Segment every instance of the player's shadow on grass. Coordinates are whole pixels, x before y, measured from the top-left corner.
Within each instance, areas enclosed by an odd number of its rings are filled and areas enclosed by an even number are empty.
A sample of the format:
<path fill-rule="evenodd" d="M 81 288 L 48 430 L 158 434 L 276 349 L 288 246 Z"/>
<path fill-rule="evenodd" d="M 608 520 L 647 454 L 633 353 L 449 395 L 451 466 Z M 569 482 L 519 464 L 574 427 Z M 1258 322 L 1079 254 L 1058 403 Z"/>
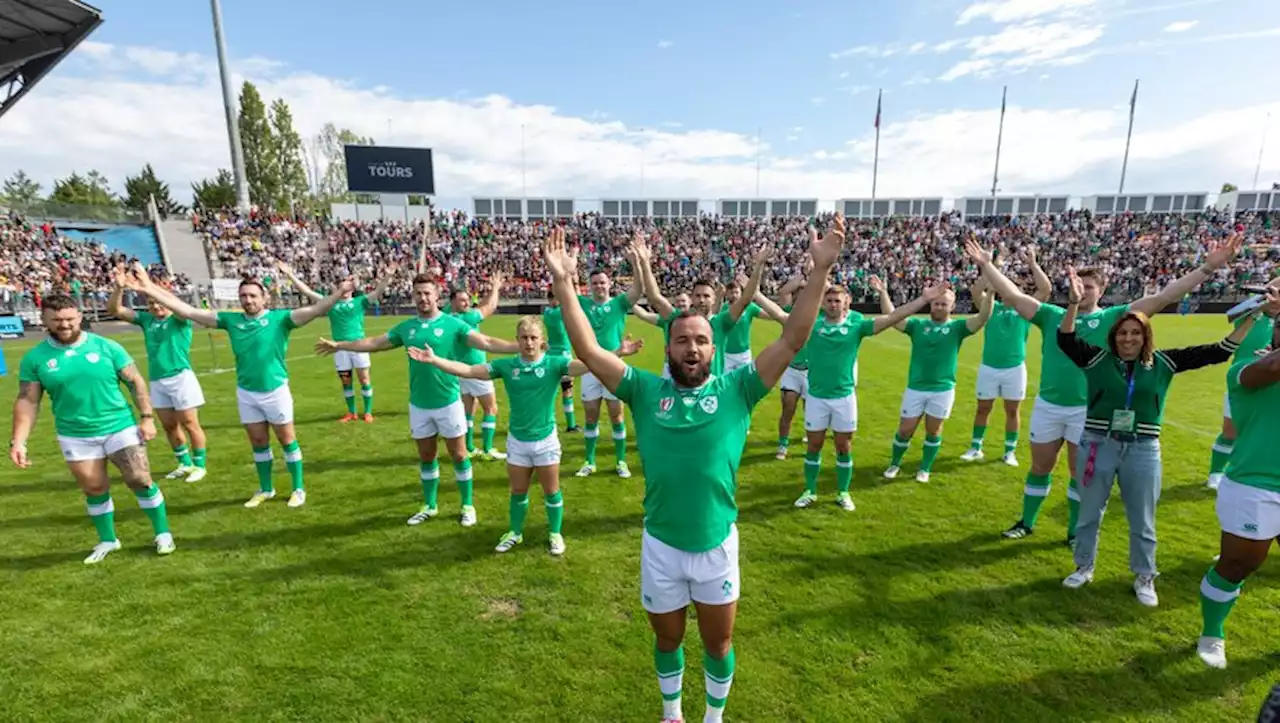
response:
<path fill-rule="evenodd" d="M 49 527 L 75 527 L 89 525 L 89 519 L 83 514 L 49 514 L 6 520 L 3 524 L 4 528 L 23 529 L 37 529 Z M 198 513 L 208 510 L 236 506 L 244 501 L 240 498 L 227 498 L 193 503 L 174 503 L 171 499 L 166 506 L 168 517 L 181 517 Z M 116 512 L 118 522 L 124 522 L 136 517 L 142 517 L 143 513 L 139 510 L 124 509 L 122 500 L 121 508 Z"/>
<path fill-rule="evenodd" d="M 1257 679 L 1275 672 L 1280 663 L 1279 654 L 1247 659 L 1233 659 L 1228 670 L 1214 670 L 1201 666 L 1195 658 L 1194 646 L 1189 644 L 1142 653 L 1128 660 L 1125 665 L 1099 668 L 1081 664 L 1043 672 L 1028 678 L 957 686 L 920 698 L 905 720 L 1006 720 L 1011 708 L 1022 711 L 1026 717 L 1021 720 L 1094 721 L 1136 714 L 1173 718 L 1185 707 L 1234 693 Z M 1187 672 L 1165 673 L 1170 666 L 1184 666 L 1193 660 L 1195 667 Z M 1261 700 L 1249 702 L 1245 707 L 1251 710 L 1261 704 Z"/>
<path fill-rule="evenodd" d="M 386 478 L 404 477 L 417 480 L 419 459 L 411 451 L 401 456 L 357 457 L 310 459 L 306 461 L 306 473 L 315 475 L 332 471 L 363 470 L 370 468 L 382 468 Z M 371 473 L 362 471 L 360 475 L 364 477 Z M 446 458 L 441 466 L 449 465 Z"/>
<path fill-rule="evenodd" d="M 57 492 L 61 490 L 61 485 L 70 480 L 54 479 L 47 479 L 47 480 L 32 482 L 25 482 L 14 484 L 6 484 L 0 485 L 0 497 L 12 495 L 17 495 L 30 493 L 51 492 Z"/>
<path fill-rule="evenodd" d="M 16 557 L 0 557 L 0 569 L 16 571 L 31 571 L 62 566 L 82 560 L 87 555 L 87 550 L 80 550 L 64 549 L 30 556 Z"/>

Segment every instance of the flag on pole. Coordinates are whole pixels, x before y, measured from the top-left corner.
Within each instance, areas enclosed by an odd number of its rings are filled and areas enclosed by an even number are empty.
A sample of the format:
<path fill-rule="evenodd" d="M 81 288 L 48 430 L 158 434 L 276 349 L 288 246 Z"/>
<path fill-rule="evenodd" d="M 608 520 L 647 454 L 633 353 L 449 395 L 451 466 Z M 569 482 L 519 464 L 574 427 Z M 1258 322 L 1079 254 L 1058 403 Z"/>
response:
<path fill-rule="evenodd" d="M 874 123 L 874 127 L 879 130 L 881 122 L 882 98 L 882 88 L 878 93 L 877 104 L 877 108 Z"/>
<path fill-rule="evenodd" d="M 1001 115 L 1003 116 L 1006 111 L 1007 89 L 1007 85 L 1003 87 L 1002 96 Z"/>

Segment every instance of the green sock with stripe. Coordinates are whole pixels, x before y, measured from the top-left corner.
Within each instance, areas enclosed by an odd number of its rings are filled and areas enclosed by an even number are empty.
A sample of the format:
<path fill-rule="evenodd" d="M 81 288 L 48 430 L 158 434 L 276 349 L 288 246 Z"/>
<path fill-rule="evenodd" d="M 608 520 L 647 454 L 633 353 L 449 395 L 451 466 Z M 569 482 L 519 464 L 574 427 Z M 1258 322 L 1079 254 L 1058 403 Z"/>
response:
<path fill-rule="evenodd" d="M 810 452 L 806 451 L 804 459 L 804 469 L 805 487 L 807 494 L 816 495 L 818 490 L 818 479 L 820 474 L 821 464 L 821 452 Z"/>
<path fill-rule="evenodd" d="M 909 447 L 910 438 L 902 438 L 896 432 L 893 441 L 891 461 L 891 466 L 899 467 L 904 456 Z"/>
<path fill-rule="evenodd" d="M 1212 450 L 1210 469 L 1210 474 L 1220 474 L 1224 471 L 1233 451 L 1233 442 L 1220 434 L 1213 445 Z"/>
<path fill-rule="evenodd" d="M 983 448 L 983 443 L 985 435 L 987 429 L 986 425 L 974 425 L 971 442 L 971 449 L 980 450 Z"/>
<path fill-rule="evenodd" d="M 789 437 L 779 437 L 778 442 L 778 447 L 781 449 L 788 449 L 790 445 L 790 441 Z"/>
<path fill-rule="evenodd" d="M 1202 636 L 1225 639 L 1225 622 L 1239 596 L 1243 581 L 1233 583 L 1220 576 L 1214 568 L 1210 568 L 1202 580 L 1200 588 L 1200 600 L 1203 623 Z"/>
<path fill-rule="evenodd" d="M 179 465 L 183 467 L 191 467 L 193 463 L 190 448 L 185 444 L 173 448 L 174 455 Z"/>
<path fill-rule="evenodd" d="M 202 469 L 206 469 L 207 458 L 206 453 L 206 449 L 202 448 L 193 449 L 192 459 L 195 467 Z"/>
<path fill-rule="evenodd" d="M 454 462 L 453 468 L 460 494 L 461 502 L 461 506 L 473 506 L 473 477 L 472 464 L 469 457 L 458 462 Z"/>
<path fill-rule="evenodd" d="M 716 659 L 704 650 L 704 672 L 706 692 L 706 712 L 703 722 L 720 723 L 731 687 L 735 668 L 735 653 L 731 644 L 724 659 Z"/>
<path fill-rule="evenodd" d="M 260 491 L 267 493 L 273 492 L 272 477 L 273 455 L 270 445 L 263 447 L 253 447 L 253 455 L 257 474 L 260 486 Z"/>
<path fill-rule="evenodd" d="M 683 647 L 679 647 L 672 651 L 662 651 L 658 649 L 655 642 L 654 655 L 654 662 L 663 701 L 664 713 L 664 719 L 683 720 L 681 706 L 683 675 L 685 664 Z"/>
<path fill-rule="evenodd" d="M 922 460 L 920 470 L 929 473 L 940 451 L 942 442 L 942 436 L 926 435 L 923 445 Z"/>
<path fill-rule="evenodd" d="M 373 410 L 373 404 L 374 398 L 372 385 L 365 385 L 361 384 L 361 392 L 364 410 L 364 414 L 371 415 Z"/>
<path fill-rule="evenodd" d="M 525 522 L 528 510 L 528 493 L 518 494 L 510 494 L 509 507 L 509 530 L 518 536 L 522 536 Z"/>
<path fill-rule="evenodd" d="M 156 483 L 152 483 L 148 488 L 140 491 L 135 491 L 139 506 L 150 521 L 156 535 L 170 532 L 167 517 L 167 511 L 164 497 Z"/>
<path fill-rule="evenodd" d="M 484 415 L 482 422 L 482 449 L 486 452 L 490 452 L 494 450 L 494 440 L 496 433 L 496 416 L 492 415 Z"/>
<path fill-rule="evenodd" d="M 585 464 L 594 466 L 596 463 L 596 451 L 598 443 L 598 437 L 599 433 L 598 424 L 593 424 L 589 423 L 585 426 L 584 433 L 585 459 Z"/>
<path fill-rule="evenodd" d="M 571 428 L 576 427 L 576 418 L 572 391 L 571 390 L 562 394 L 562 408 L 567 428 Z"/>
<path fill-rule="evenodd" d="M 342 387 L 344 398 L 348 413 L 354 415 L 356 408 L 355 396 L 352 384 L 344 383 Z"/>
<path fill-rule="evenodd" d="M 613 426 L 612 430 L 615 452 L 615 459 L 617 463 L 625 463 L 626 459 L 627 445 L 626 427 L 624 423 Z"/>
<path fill-rule="evenodd" d="M 1019 433 L 1016 429 L 1012 431 L 1006 431 L 1004 447 L 1005 454 L 1015 453 L 1019 437 Z"/>
<path fill-rule="evenodd" d="M 295 440 L 283 446 L 285 462 L 290 476 L 293 490 L 299 490 L 304 489 L 303 464 L 299 441 Z"/>
<path fill-rule="evenodd" d="M 469 454 L 475 451 L 474 443 L 474 423 L 472 419 L 468 418 L 467 423 L 466 440 L 465 438 L 466 449 Z"/>
<path fill-rule="evenodd" d="M 111 497 L 108 493 L 100 495 L 86 495 L 86 505 L 87 511 L 98 535 L 100 542 L 113 542 L 117 540 L 114 524 L 114 505 Z"/>
<path fill-rule="evenodd" d="M 546 510 L 549 534 L 561 534 L 564 513 L 563 495 L 561 489 L 544 497 L 544 503 Z"/>
<path fill-rule="evenodd" d="M 836 469 L 837 487 L 837 492 L 842 494 L 850 491 L 853 473 L 854 469 L 853 464 L 853 456 L 851 452 L 846 454 L 837 453 L 836 459 L 837 471 Z"/>
<path fill-rule="evenodd" d="M 434 460 L 430 462 L 420 462 L 420 479 L 423 495 L 424 505 L 430 508 L 438 508 L 438 492 L 440 475 L 438 461 Z"/>
<path fill-rule="evenodd" d="M 1029 472 L 1026 477 L 1024 490 L 1022 520 L 1023 524 L 1029 528 L 1033 528 L 1038 520 L 1038 516 L 1051 488 L 1051 474 L 1039 475 Z"/>

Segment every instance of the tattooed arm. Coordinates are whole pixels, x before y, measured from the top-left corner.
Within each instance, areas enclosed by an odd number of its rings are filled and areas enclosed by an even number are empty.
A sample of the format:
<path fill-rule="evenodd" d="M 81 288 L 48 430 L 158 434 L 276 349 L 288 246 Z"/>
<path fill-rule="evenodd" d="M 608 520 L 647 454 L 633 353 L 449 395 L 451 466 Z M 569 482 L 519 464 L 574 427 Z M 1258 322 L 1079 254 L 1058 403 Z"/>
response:
<path fill-rule="evenodd" d="M 39 382 L 24 381 L 19 383 L 19 389 L 13 408 L 12 434 L 9 449 L 10 460 L 19 468 L 26 468 L 31 465 L 27 455 L 27 440 L 35 423 L 43 393 L 43 389 Z"/>
<path fill-rule="evenodd" d="M 146 382 L 137 368 L 136 364 L 130 363 L 117 372 L 118 379 L 130 390 L 139 413 L 140 419 L 138 426 L 142 437 L 144 441 L 149 441 L 157 436 L 153 416 L 153 411 Z"/>

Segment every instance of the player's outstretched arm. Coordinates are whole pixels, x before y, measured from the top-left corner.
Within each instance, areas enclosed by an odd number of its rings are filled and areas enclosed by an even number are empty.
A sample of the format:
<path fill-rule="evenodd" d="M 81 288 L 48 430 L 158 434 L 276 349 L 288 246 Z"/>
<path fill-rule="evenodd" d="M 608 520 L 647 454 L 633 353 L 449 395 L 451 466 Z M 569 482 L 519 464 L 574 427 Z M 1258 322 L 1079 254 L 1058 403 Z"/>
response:
<path fill-rule="evenodd" d="M 989 320 L 992 313 L 994 302 L 994 294 L 988 289 L 980 292 L 975 299 L 977 303 L 977 313 L 966 321 L 967 329 L 971 335 L 982 329 Z"/>
<path fill-rule="evenodd" d="M 977 244 L 973 239 L 966 241 L 965 248 L 966 254 L 973 260 L 992 289 L 999 294 L 1004 303 L 1015 309 L 1019 315 L 1028 320 L 1033 319 L 1040 308 L 1041 302 L 1034 298 L 1025 294 L 993 264 L 991 254 Z"/>
<path fill-rule="evenodd" d="M 321 356 L 329 356 L 338 351 L 344 351 L 362 353 L 379 352 L 393 349 L 400 345 L 392 342 L 387 334 L 374 337 L 369 337 L 352 341 L 333 341 L 320 336 L 314 347 L 315 353 Z"/>
<path fill-rule="evenodd" d="M 931 302 L 946 292 L 949 287 L 948 283 L 944 282 L 926 288 L 922 295 L 909 303 L 894 309 L 890 301 L 889 306 L 890 310 L 887 315 L 877 317 L 874 321 L 873 334 L 878 334 L 889 328 L 901 328 L 908 318 L 928 307 Z M 874 289 L 879 279 L 873 276 L 871 282 Z M 878 288 L 883 294 L 883 285 Z"/>
<path fill-rule="evenodd" d="M 896 309 L 888 292 L 886 284 L 878 275 L 873 275 L 868 278 L 868 284 L 877 294 L 878 300 L 883 318 L 894 316 Z M 897 321 L 889 326 L 903 332 L 906 332 L 906 320 L 919 310 L 900 316 Z M 876 319 L 877 325 L 875 331 L 878 335 L 882 329 L 878 326 L 880 319 Z"/>
<path fill-rule="evenodd" d="M 123 305 L 123 292 L 128 286 L 128 279 L 127 274 L 123 268 L 117 268 L 114 273 L 114 282 L 112 292 L 107 303 L 107 313 L 129 323 L 134 323 L 137 317 L 133 310 Z"/>
<path fill-rule="evenodd" d="M 1029 267 L 1032 274 L 1035 286 L 1034 298 L 1042 303 L 1048 301 L 1052 293 L 1052 282 L 1038 263 L 1037 256 L 1034 246 L 1028 246 L 1023 253 L 1023 259 Z"/>
<path fill-rule="evenodd" d="M 351 276 L 340 283 L 333 293 L 312 305 L 292 310 L 289 316 L 296 327 L 304 326 L 317 318 L 326 315 L 338 301 L 342 300 L 345 294 L 354 291 L 355 281 Z"/>
<path fill-rule="evenodd" d="M 753 299 L 757 305 L 761 307 L 763 317 L 777 322 L 784 325 L 790 315 L 780 306 L 760 292 L 757 292 Z"/>
<path fill-rule="evenodd" d="M 737 300 L 730 305 L 728 312 L 730 321 L 736 324 L 759 290 L 768 263 L 773 257 L 774 253 L 772 247 L 766 247 L 757 253 L 753 260 L 753 264 L 751 276 L 747 280 Z"/>
<path fill-rule="evenodd" d="M 642 296 L 646 298 L 656 314 L 653 321 L 648 322 L 656 325 L 658 318 L 670 318 L 674 310 L 668 299 L 664 296 L 653 272 L 651 261 L 651 252 L 642 232 L 637 232 L 634 237 L 630 248 L 629 254 L 636 269 L 637 283 L 642 284 L 641 291 Z M 638 310 L 633 309 L 633 313 L 639 316 Z"/>
<path fill-rule="evenodd" d="M 1216 343 L 1165 350 L 1160 350 L 1163 355 L 1172 362 L 1175 374 L 1229 361 L 1256 323 L 1263 315 L 1274 316 L 1280 311 L 1280 293 L 1268 288 L 1266 295 L 1268 300 L 1264 306 L 1240 320 L 1232 333 L 1222 340 Z"/>
<path fill-rule="evenodd" d="M 641 321 L 652 325 L 657 326 L 659 319 L 659 315 L 653 311 L 647 310 L 635 305 L 632 310 L 632 314 Z"/>
<path fill-rule="evenodd" d="M 441 357 L 435 354 L 429 346 L 422 348 L 409 348 L 407 352 L 409 357 L 416 361 L 434 366 L 445 373 L 461 378 L 480 380 L 490 380 L 489 368 L 486 364 L 470 365 Z"/>
<path fill-rule="evenodd" d="M 325 298 L 321 294 L 315 291 L 297 277 L 291 266 L 284 262 L 276 259 L 276 266 L 302 295 L 308 298 L 313 302 L 318 302 Z"/>
<path fill-rule="evenodd" d="M 628 251 L 628 255 L 632 257 L 633 272 L 631 285 L 628 289 L 625 295 L 628 303 L 628 307 L 633 307 L 642 297 L 646 295 L 646 288 L 647 284 L 640 270 L 636 266 L 636 261 L 632 255 L 637 241 L 644 246 L 643 231 L 637 231 L 635 235 L 631 246 Z M 655 301 L 651 297 L 650 302 Z"/>
<path fill-rule="evenodd" d="M 624 340 L 622 344 L 614 354 L 619 358 L 633 355 L 639 352 L 644 346 L 644 341 L 641 339 L 638 340 L 628 335 Z M 584 375 L 590 371 L 586 364 L 577 359 L 572 359 L 566 373 L 572 377 L 579 377 Z"/>
<path fill-rule="evenodd" d="M 367 300 L 372 302 L 381 298 L 395 280 L 400 270 L 398 264 L 392 264 L 383 271 L 383 277 L 371 292 L 366 295 Z"/>
<path fill-rule="evenodd" d="M 1209 251 L 1200 266 L 1166 285 L 1163 289 L 1154 294 L 1141 298 L 1130 305 L 1131 310 L 1138 311 L 1150 316 L 1158 313 L 1170 305 L 1176 303 L 1189 293 L 1193 291 L 1216 271 L 1234 259 L 1244 244 L 1244 235 L 1236 232 L 1226 242 Z"/>
<path fill-rule="evenodd" d="M 9 446 L 9 456 L 12 463 L 16 466 L 24 469 L 30 466 L 27 450 L 27 441 L 36 421 L 43 393 L 42 385 L 37 381 L 20 380 L 18 393 L 13 406 L 11 439 Z"/>
<path fill-rule="evenodd" d="M 466 343 L 472 348 L 491 353 L 504 354 L 514 354 L 520 351 L 518 342 L 499 339 L 473 330 L 467 334 Z"/>
<path fill-rule="evenodd" d="M 556 227 L 544 241 L 543 252 L 544 260 L 553 277 L 552 288 L 562 310 L 562 319 L 576 357 L 583 362 L 591 373 L 602 382 L 611 393 L 615 393 L 626 371 L 626 364 L 615 355 L 604 350 L 598 343 L 578 299 L 574 283 L 577 272 L 577 256 L 565 246 L 565 234 L 563 228 Z"/>
<path fill-rule="evenodd" d="M 499 305 L 501 288 L 504 279 L 502 273 L 500 271 L 492 273 L 489 281 L 490 288 L 486 298 L 476 307 L 482 318 L 487 318 L 497 311 Z"/>
<path fill-rule="evenodd" d="M 837 212 L 833 228 L 819 240 L 815 229 L 810 228 L 810 256 L 814 265 L 784 326 L 780 337 L 763 350 L 755 362 L 756 371 L 765 387 L 770 388 L 776 384 L 795 356 L 807 343 L 817 316 L 826 288 L 826 281 L 841 252 L 845 238 L 845 227 L 843 215 Z"/>
<path fill-rule="evenodd" d="M 152 282 L 139 263 L 128 277 L 129 288 L 141 291 L 157 302 L 170 310 L 179 317 L 208 328 L 217 328 L 217 312 L 211 309 L 207 310 L 195 308 L 175 296 L 167 290 Z"/>

